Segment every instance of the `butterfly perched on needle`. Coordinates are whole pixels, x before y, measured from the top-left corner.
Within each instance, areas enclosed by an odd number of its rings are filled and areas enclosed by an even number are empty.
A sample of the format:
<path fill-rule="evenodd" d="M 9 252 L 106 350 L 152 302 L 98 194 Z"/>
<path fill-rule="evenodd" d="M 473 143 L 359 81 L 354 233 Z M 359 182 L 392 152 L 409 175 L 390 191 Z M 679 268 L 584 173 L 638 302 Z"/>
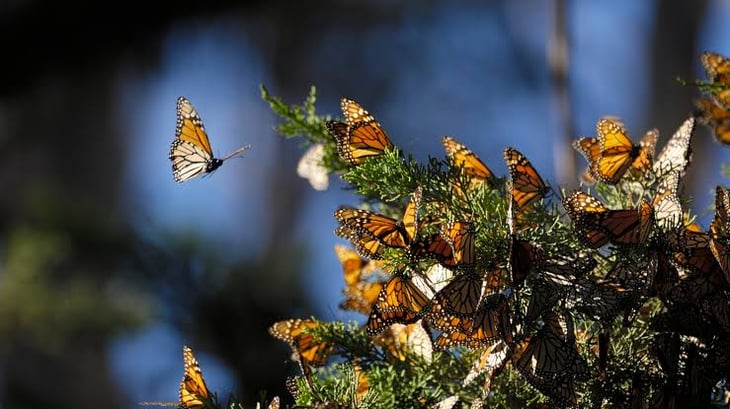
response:
<path fill-rule="evenodd" d="M 653 225 L 653 209 L 650 203 L 644 200 L 641 203 L 639 209 L 627 209 L 611 210 L 597 199 L 581 191 L 575 191 L 563 200 L 563 205 L 573 221 L 580 240 L 587 246 L 593 248 L 598 248 L 610 242 L 617 245 L 636 245 L 645 243 Z"/>
<path fill-rule="evenodd" d="M 328 130 L 335 140 L 340 157 L 352 165 L 358 165 L 368 158 L 381 155 L 385 150 L 393 147 L 391 140 L 378 121 L 366 110 L 356 102 L 350 99 L 342 98 L 341 103 L 341 109 L 345 118 L 345 122 L 329 121 L 326 124 Z"/>
<path fill-rule="evenodd" d="M 184 371 L 184 375 L 180 385 L 180 389 L 179 393 L 180 401 L 179 407 L 183 409 L 201 409 L 218 407 L 215 396 L 209 392 L 202 375 L 202 371 L 190 347 L 184 346 L 183 349 Z"/>
<path fill-rule="evenodd" d="M 492 171 L 470 150 L 464 145 L 457 141 L 453 138 L 446 136 L 442 138 L 442 143 L 447 156 L 454 165 L 461 168 L 461 172 L 469 178 L 469 185 L 470 189 L 474 189 L 485 183 L 491 186 L 495 184 L 495 177 Z"/>
<path fill-rule="evenodd" d="M 504 159 L 508 167 L 510 173 L 512 186 L 511 193 L 512 203 L 515 207 L 515 214 L 521 212 L 524 208 L 541 199 L 550 191 L 550 187 L 546 184 L 530 162 L 522 153 L 511 147 L 507 147 L 504 151 Z"/>
<path fill-rule="evenodd" d="M 214 157 L 208 136 L 200 116 L 190 101 L 183 97 L 179 97 L 177 103 L 177 121 L 175 137 L 170 149 L 169 157 L 172 162 L 173 177 L 176 182 L 184 182 L 201 174 L 210 174 L 220 167 L 225 161 L 250 149 L 250 145 L 245 145 L 221 158 Z"/>
<path fill-rule="evenodd" d="M 616 118 L 606 117 L 600 119 L 597 124 L 597 138 L 581 138 L 573 142 L 573 147 L 585 157 L 589 164 L 588 168 L 584 175 L 583 180 L 590 183 L 596 180 L 609 184 L 617 184 L 629 169 L 636 174 L 645 174 L 651 169 L 658 133 L 656 129 L 649 130 L 638 145 L 635 145 L 628 136 L 625 126 Z"/>

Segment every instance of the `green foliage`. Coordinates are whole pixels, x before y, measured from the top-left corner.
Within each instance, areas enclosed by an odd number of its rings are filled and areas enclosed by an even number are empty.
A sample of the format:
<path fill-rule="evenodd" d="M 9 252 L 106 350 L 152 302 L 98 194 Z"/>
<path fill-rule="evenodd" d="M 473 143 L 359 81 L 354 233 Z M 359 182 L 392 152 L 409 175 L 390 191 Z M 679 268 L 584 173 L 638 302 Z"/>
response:
<path fill-rule="evenodd" d="M 498 275 L 503 271 L 513 272 L 511 253 L 515 238 L 534 244 L 544 256 L 530 270 L 526 282 L 507 286 L 509 324 L 515 336 L 501 334 L 509 349 L 501 364 L 483 372 L 470 382 L 464 382 L 485 348 L 450 347 L 434 352 L 431 360 L 410 351 L 398 359 L 356 323 L 322 323 L 314 330 L 315 342 L 330 343 L 343 361 L 314 369 L 301 365 L 305 372 L 297 380 L 296 404 L 308 407 L 430 407 L 455 394 L 465 406 L 480 400 L 492 407 L 511 408 L 570 405 L 570 396 L 560 399 L 561 382 L 567 382 L 565 391 L 575 389 L 577 407 L 628 407 L 640 401 L 660 405 L 669 385 L 686 388 L 676 373 L 668 375 L 664 348 L 659 339 L 675 333 L 655 326 L 656 317 L 675 305 L 654 288 L 658 254 L 671 258 L 680 253 L 689 258 L 692 254 L 684 248 L 669 251 L 665 241 L 671 233 L 656 226 L 645 244 L 588 249 L 578 238 L 574 224 L 558 201 L 567 193 L 552 193 L 528 211 L 517 211 L 519 232 L 513 232 L 508 222 L 510 209 L 506 178 L 499 178 L 474 188 L 464 170 L 450 160 L 430 157 L 424 166 L 394 147 L 353 167 L 338 157 L 336 143 L 326 130 L 326 118 L 316 116 L 314 87 L 302 106 L 288 105 L 262 88 L 262 95 L 284 122 L 276 129 L 286 137 L 300 135 L 309 143 L 323 143 L 327 154 L 321 165 L 352 185 L 362 207 L 399 220 L 412 193 L 419 187 L 423 195 L 418 209 L 419 237 L 428 237 L 449 221 L 469 221 L 474 224 L 475 271 Z M 554 377 L 538 374 L 531 377 L 516 370 L 517 350 L 542 333 L 553 313 L 560 318 L 570 346 L 574 344 L 579 356 L 566 372 Z M 596 184 L 594 193 L 609 209 L 635 209 L 642 200 L 653 201 L 661 181 L 652 174 L 629 175 L 616 185 Z M 559 300 L 530 321 L 527 312 L 536 298 L 552 295 L 543 275 L 552 268 L 570 269 L 570 287 L 560 288 Z M 408 251 L 388 248 L 383 254 L 385 265 L 421 276 L 435 261 L 414 258 Z M 644 269 L 647 277 L 642 284 L 607 282 L 608 275 L 623 264 L 636 271 Z M 681 350 L 715 351 L 703 341 L 681 338 Z M 602 294 L 617 297 L 615 304 L 603 299 Z M 726 334 L 726 329 L 717 328 L 717 335 Z M 367 386 L 359 384 L 365 375 Z M 368 392 L 358 393 L 358 385 Z M 680 374 L 686 369 L 679 364 Z"/>
<path fill-rule="evenodd" d="M 10 233 L 7 243 L 0 295 L 0 333 L 3 339 L 9 341 L 22 339 L 24 343 L 50 351 L 61 352 L 68 343 L 90 331 L 115 332 L 141 325 L 147 317 L 148 304 L 130 289 L 118 288 L 114 300 L 110 299 L 102 289 L 83 277 L 67 270 L 67 266 L 71 265 L 77 249 L 68 236 L 62 233 L 28 227 L 20 227 Z"/>

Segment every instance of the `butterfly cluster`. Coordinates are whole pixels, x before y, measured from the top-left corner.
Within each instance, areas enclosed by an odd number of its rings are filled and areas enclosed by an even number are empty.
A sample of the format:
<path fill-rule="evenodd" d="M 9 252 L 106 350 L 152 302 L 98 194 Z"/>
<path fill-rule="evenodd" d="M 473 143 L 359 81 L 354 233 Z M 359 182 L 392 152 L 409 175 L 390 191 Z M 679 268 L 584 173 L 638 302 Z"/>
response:
<path fill-rule="evenodd" d="M 386 362 L 431 362 L 439 351 L 477 351 L 464 382 L 465 387 L 478 378 L 484 379 L 481 398 L 471 399 L 476 407 L 488 400 L 494 381 L 509 367 L 556 406 L 577 406 L 579 385 L 608 377 L 612 326 L 643 313 L 647 300 L 660 300 L 660 313 L 647 318 L 658 339 L 650 353 L 663 372 L 677 377 L 688 364 L 707 367 L 710 360 L 725 362 L 730 343 L 716 337 L 730 330 L 730 219 L 730 191 L 718 186 L 715 217 L 707 232 L 692 223 L 679 189 L 692 157 L 691 143 L 695 122 L 693 116 L 683 122 L 657 155 L 658 130 L 652 128 L 636 143 L 618 117 L 604 117 L 597 121 L 595 136 L 576 139 L 573 146 L 589 163 L 581 178 L 586 186 L 596 185 L 596 193 L 580 190 L 561 194 L 557 205 L 549 201 L 555 193 L 524 154 L 510 146 L 503 151 L 507 175 L 501 178 L 472 151 L 452 137 L 442 137 L 447 173 L 428 175 L 439 183 L 415 180 L 400 200 L 386 202 L 380 209 L 343 206 L 334 212 L 337 236 L 349 242 L 351 247 L 336 244 L 335 253 L 341 264 L 345 284 L 340 308 L 367 316 L 363 329 Z M 381 159 L 391 150 L 400 153 L 376 118 L 352 99 L 342 99 L 341 107 L 345 120 L 326 123 L 341 160 L 353 168 Z M 305 375 L 344 351 L 317 328 L 327 328 L 328 322 L 294 319 L 273 324 L 269 332 L 289 344 Z M 566 229 L 558 233 L 572 240 L 555 242 L 543 220 L 559 217 Z M 603 328 L 593 353 L 585 354 L 586 334 L 591 330 L 586 321 Z M 652 403 L 674 399 L 693 385 L 684 385 L 676 391 L 651 394 Z M 689 362 L 685 353 L 691 345 L 701 345 L 701 357 Z M 367 378 L 373 362 L 358 366 L 359 373 Z M 711 375 L 694 383 L 717 381 Z M 692 337 L 699 342 L 688 343 L 681 337 Z"/>
<path fill-rule="evenodd" d="M 700 60 L 707 76 L 708 82 L 701 84 L 701 88 L 705 91 L 706 96 L 695 100 L 696 112 L 697 117 L 712 130 L 717 141 L 723 144 L 730 144 L 730 59 L 718 53 L 708 51 L 701 54 Z"/>

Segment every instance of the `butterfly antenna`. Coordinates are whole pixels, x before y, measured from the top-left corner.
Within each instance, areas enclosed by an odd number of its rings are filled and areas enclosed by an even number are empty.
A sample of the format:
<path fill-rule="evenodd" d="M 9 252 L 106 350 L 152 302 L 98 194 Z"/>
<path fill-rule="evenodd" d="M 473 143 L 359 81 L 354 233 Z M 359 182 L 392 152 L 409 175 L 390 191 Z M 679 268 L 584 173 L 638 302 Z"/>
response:
<path fill-rule="evenodd" d="M 247 144 L 232 152 L 220 159 L 223 162 L 233 157 L 237 156 L 250 149 L 251 149 L 251 145 Z"/>

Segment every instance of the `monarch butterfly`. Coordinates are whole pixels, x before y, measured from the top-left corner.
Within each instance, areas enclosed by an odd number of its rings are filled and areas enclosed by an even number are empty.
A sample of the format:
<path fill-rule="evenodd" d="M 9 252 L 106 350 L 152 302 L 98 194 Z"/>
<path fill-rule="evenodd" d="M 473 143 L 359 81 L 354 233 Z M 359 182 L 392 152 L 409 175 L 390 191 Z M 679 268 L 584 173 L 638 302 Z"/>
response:
<path fill-rule="evenodd" d="M 678 171 L 679 178 L 683 177 L 687 166 L 691 160 L 692 153 L 690 144 L 695 122 L 694 117 L 689 117 L 680 126 L 657 156 L 653 166 L 653 171 L 656 176 L 660 178 L 673 171 Z"/>
<path fill-rule="evenodd" d="M 484 294 L 485 288 L 485 283 L 479 275 L 471 272 L 467 272 L 457 276 L 447 285 L 435 294 L 431 305 L 430 312 L 435 315 L 443 314 L 454 315 L 461 317 L 473 315 L 476 311 Z"/>
<path fill-rule="evenodd" d="M 423 312 L 430 302 L 430 297 L 422 290 L 422 286 L 413 280 L 419 280 L 419 277 L 408 277 L 402 272 L 397 272 L 382 288 L 372 309 L 367 324 L 367 332 L 371 335 L 377 335 L 393 323 L 410 324 L 419 320 Z"/>
<path fill-rule="evenodd" d="M 180 408 L 189 409 L 203 409 L 211 407 L 219 407 L 215 401 L 215 396 L 210 393 L 203 378 L 201 369 L 190 347 L 183 346 L 184 375 L 180 385 L 179 395 L 180 401 Z"/>
<path fill-rule="evenodd" d="M 344 279 L 347 285 L 354 285 L 372 276 L 380 275 L 380 273 L 387 273 L 385 265 L 379 261 L 368 261 L 361 258 L 358 253 L 347 247 L 342 245 L 336 244 L 334 248 L 337 258 L 342 266 Z"/>
<path fill-rule="evenodd" d="M 378 274 L 378 272 L 385 272 L 381 268 L 381 263 L 374 261 L 367 262 L 361 258 L 356 252 L 344 246 L 339 245 L 335 245 L 335 252 L 343 268 L 343 273 L 345 280 L 346 286 L 343 290 L 346 299 L 338 305 L 341 309 L 359 312 L 365 314 L 369 313 L 384 283 L 379 281 L 364 281 L 367 279 Z"/>
<path fill-rule="evenodd" d="M 494 181 L 494 175 L 490 169 L 470 150 L 464 145 L 450 137 L 446 136 L 441 139 L 447 156 L 456 167 L 460 167 L 463 173 L 471 179 L 471 187 L 475 188 L 486 182 L 491 185 Z"/>
<path fill-rule="evenodd" d="M 730 213 L 730 190 L 717 185 L 716 190 L 715 215 L 710 226 L 710 240 L 709 245 L 712 252 L 725 274 L 730 283 L 730 245 Z"/>
<path fill-rule="evenodd" d="M 384 284 L 383 282 L 361 282 L 354 285 L 345 287 L 342 292 L 345 296 L 345 300 L 340 303 L 339 307 L 344 310 L 359 312 L 365 314 L 369 314 Z"/>
<path fill-rule="evenodd" d="M 601 146 L 598 138 L 589 137 L 585 137 L 573 141 L 572 147 L 584 157 L 588 163 L 588 165 L 582 174 L 581 178 L 584 183 L 590 185 L 594 184 L 597 181 L 593 175 L 597 171 L 593 169 L 597 166 L 601 153 Z"/>
<path fill-rule="evenodd" d="M 428 280 L 431 285 L 431 287 L 434 291 L 438 291 L 445 287 L 450 282 L 454 275 L 454 271 L 438 263 L 434 263 L 433 265 L 429 267 L 424 274 Z"/>
<path fill-rule="evenodd" d="M 509 147 L 504 150 L 504 158 L 510 172 L 512 183 L 511 197 L 513 202 L 516 207 L 515 212 L 518 213 L 527 206 L 542 198 L 548 193 L 550 189 L 546 184 L 526 157 L 514 148 Z"/>
<path fill-rule="evenodd" d="M 719 142 L 727 145 L 730 144 L 730 110 L 721 107 L 712 100 L 708 98 L 702 98 L 695 101 L 695 106 L 697 109 L 695 115 L 701 122 L 712 129 L 715 139 Z"/>
<path fill-rule="evenodd" d="M 654 210 L 654 214 L 657 225 L 664 231 L 675 230 L 681 226 L 683 226 L 684 214 L 679 200 L 677 194 L 679 179 L 679 171 L 669 172 L 661 181 L 656 193 L 652 201 L 652 205 Z"/>
<path fill-rule="evenodd" d="M 318 366 L 324 365 L 327 361 L 334 348 L 334 346 L 328 342 L 319 340 L 316 335 L 310 331 L 322 324 L 318 321 L 301 319 L 289 319 L 274 323 L 269 329 L 269 333 L 276 338 L 288 343 L 293 351 L 292 359 L 300 363 L 303 367 Z"/>
<path fill-rule="evenodd" d="M 329 175 L 327 170 L 322 164 L 325 152 L 323 144 L 319 143 L 311 146 L 303 155 L 298 162 L 296 171 L 299 176 L 308 180 L 313 189 L 320 191 L 328 190 L 329 182 Z"/>
<path fill-rule="evenodd" d="M 383 348 L 388 355 L 390 357 L 403 362 L 411 356 L 416 356 L 429 363 L 432 361 L 432 355 L 433 347 L 431 338 L 428 331 L 424 327 L 421 319 L 412 324 L 392 324 L 384 331 L 373 339 L 374 344 Z"/>
<path fill-rule="evenodd" d="M 508 319 L 507 314 L 507 298 L 499 293 L 487 298 L 481 302 L 477 310 L 471 316 L 444 314 L 434 320 L 434 325 L 443 330 L 434 342 L 436 348 L 441 349 L 463 345 L 472 348 L 480 348 L 497 342 L 505 336 Z"/>
<path fill-rule="evenodd" d="M 380 241 L 370 233 L 362 229 L 351 228 L 347 226 L 339 226 L 335 231 L 335 235 L 351 242 L 358 254 L 371 260 L 381 260 L 383 257 L 383 247 Z"/>
<path fill-rule="evenodd" d="M 708 77 L 713 86 L 711 94 L 715 102 L 726 109 L 730 109 L 730 60 L 720 54 L 712 52 L 704 52 L 700 55 L 700 59 Z"/>
<path fill-rule="evenodd" d="M 512 234 L 510 239 L 509 264 L 510 282 L 513 287 L 520 287 L 534 266 L 542 260 L 542 251 L 533 243 L 529 241 L 518 239 L 516 235 Z"/>
<path fill-rule="evenodd" d="M 599 321 L 606 322 L 612 322 L 621 311 L 630 305 L 630 303 L 634 298 L 635 292 L 616 283 L 606 280 L 587 277 L 578 277 L 574 282 L 575 286 L 574 288 L 576 301 L 575 308 Z"/>
<path fill-rule="evenodd" d="M 173 177 L 176 182 L 184 182 L 200 174 L 210 174 L 222 165 L 225 161 L 250 149 L 250 145 L 246 145 L 219 159 L 214 157 L 210 143 L 201 118 L 191 103 L 185 97 L 179 97 L 177 103 L 177 121 L 175 138 L 170 148 L 169 157 L 172 162 Z"/>
<path fill-rule="evenodd" d="M 352 366 L 355 377 L 356 382 L 355 387 L 355 407 L 360 402 L 361 402 L 365 395 L 368 393 L 370 384 L 367 374 L 363 371 L 361 367 L 357 362 L 353 362 Z"/>
<path fill-rule="evenodd" d="M 573 142 L 573 147 L 582 154 L 589 164 L 583 175 L 583 180 L 588 184 L 594 183 L 596 179 L 609 184 L 616 184 L 623 176 L 628 169 L 638 175 L 643 175 L 651 169 L 658 133 L 656 129 L 649 130 L 641 140 L 638 146 L 634 145 L 627 135 L 624 125 L 616 119 L 610 118 L 602 118 L 597 125 L 598 138 L 581 138 Z"/>
<path fill-rule="evenodd" d="M 511 359 L 514 367 L 529 380 L 532 376 L 541 377 L 550 377 L 556 375 L 564 375 L 571 372 L 582 359 L 578 354 L 573 345 L 568 344 L 565 333 L 558 317 L 554 312 L 544 315 L 544 325 L 533 335 L 528 336 L 521 341 L 515 344 L 514 354 Z"/>
<path fill-rule="evenodd" d="M 474 229 L 471 222 L 461 221 L 454 221 L 441 226 L 439 233 L 417 240 L 409 251 L 409 255 L 413 258 L 434 258 L 445 267 L 451 268 L 455 267 L 466 268 L 472 266 L 475 261 L 474 238 Z"/>
<path fill-rule="evenodd" d="M 651 230 L 653 209 L 648 202 L 642 201 L 639 210 L 633 209 L 610 210 L 595 198 L 581 191 L 575 191 L 563 200 L 563 204 L 574 223 L 580 239 L 586 246 L 593 248 L 601 247 L 609 242 L 619 245 L 644 244 Z"/>
<path fill-rule="evenodd" d="M 667 293 L 667 299 L 673 302 L 700 302 L 708 296 L 727 287 L 726 275 L 714 255 L 710 247 L 711 237 L 705 233 L 686 231 L 669 239 L 674 242 L 673 246 L 676 250 L 668 260 L 679 276 L 679 280 Z"/>
<path fill-rule="evenodd" d="M 346 207 L 338 209 L 333 215 L 342 226 L 346 228 L 342 235 L 349 239 L 355 235 L 346 233 L 366 233 L 384 245 L 397 248 L 408 248 L 416 237 L 418 210 L 421 196 L 420 189 L 416 189 L 405 211 L 402 221 L 398 221 L 392 218 L 370 211 Z M 376 247 L 374 244 L 369 247 Z"/>
<path fill-rule="evenodd" d="M 489 372 L 487 376 L 487 386 L 491 381 L 503 367 L 509 357 L 510 348 L 508 346 L 504 341 L 499 341 L 490 345 L 489 345 L 481 352 L 479 356 L 474 362 L 469 372 L 462 383 L 463 387 L 469 384 L 480 375 L 485 372 Z"/>
<path fill-rule="evenodd" d="M 326 125 L 330 133 L 335 139 L 340 157 L 352 165 L 359 165 L 367 158 L 383 154 L 385 150 L 394 147 L 388 136 L 372 115 L 353 100 L 342 98 L 341 107 L 346 122 L 329 121 Z"/>
<path fill-rule="evenodd" d="M 524 320 L 526 324 L 535 322 L 541 316 L 548 311 L 550 311 L 561 298 L 565 298 L 570 288 L 575 277 L 552 273 L 553 272 L 545 271 L 530 280 L 531 294 Z"/>

